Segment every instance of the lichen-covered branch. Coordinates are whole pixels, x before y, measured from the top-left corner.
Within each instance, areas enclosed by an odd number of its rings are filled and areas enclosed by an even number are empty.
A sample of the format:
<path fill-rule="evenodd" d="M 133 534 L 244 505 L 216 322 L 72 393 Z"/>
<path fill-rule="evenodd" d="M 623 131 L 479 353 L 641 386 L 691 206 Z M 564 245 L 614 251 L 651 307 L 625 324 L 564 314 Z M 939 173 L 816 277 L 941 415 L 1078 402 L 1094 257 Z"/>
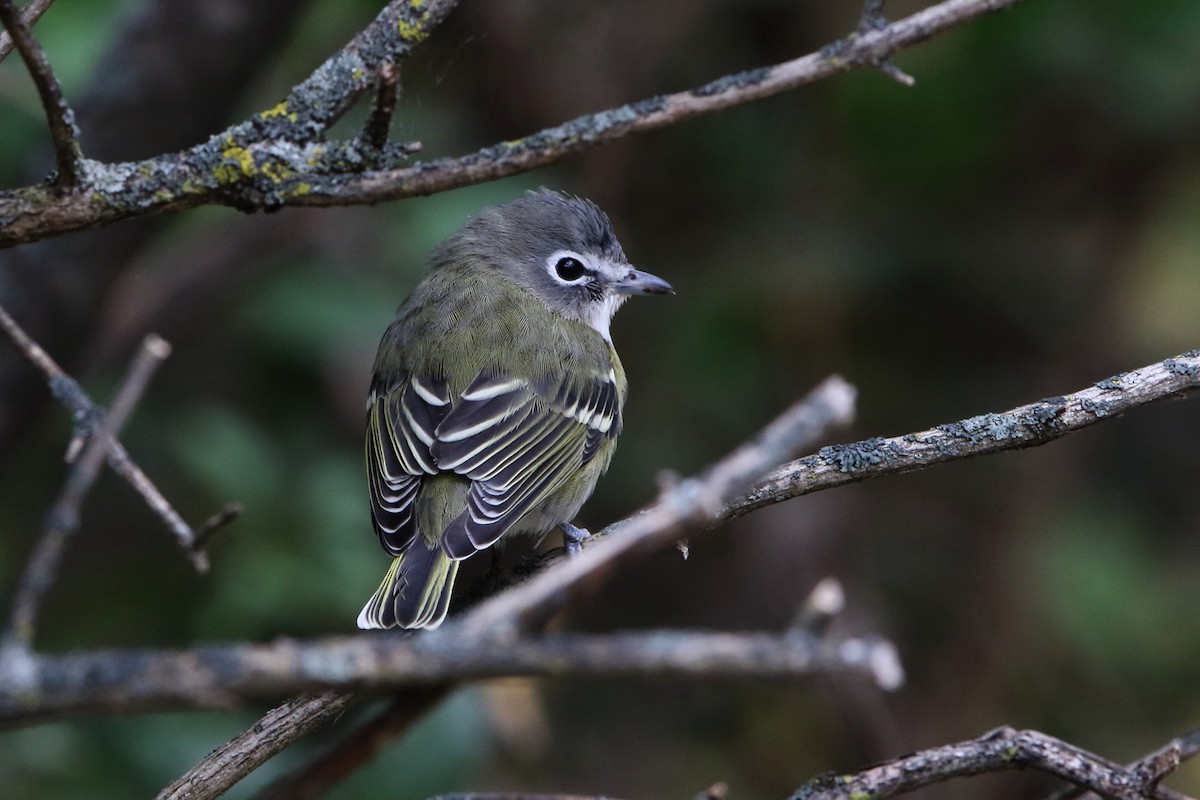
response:
<path fill-rule="evenodd" d="M 1182 796 L 1156 785 L 1163 775 L 1128 769 L 1054 737 L 1032 730 L 1016 730 L 1004 727 L 976 739 L 929 749 L 891 760 L 856 773 L 821 775 L 793 793 L 792 800 L 880 800 L 954 778 L 1026 768 L 1042 771 L 1094 792 L 1103 797 L 1121 800 L 1143 800 L 1150 798 L 1177 800 Z"/>
<path fill-rule="evenodd" d="M 948 461 L 1040 445 L 1153 402 L 1200 389 L 1200 350 L 1193 350 L 1145 367 L 1115 375 L 1071 394 L 1051 397 L 1002 412 L 982 414 L 922 431 L 889 438 L 874 438 L 849 444 L 828 446 L 813 454 L 779 467 L 746 495 L 727 506 L 717 522 L 723 522 L 764 506 L 817 491 L 874 477 L 910 472 Z"/>
<path fill-rule="evenodd" d="M 111 164 L 84 159 L 79 185 L 67 193 L 52 186 L 31 186 L 0 193 L 0 248 L 127 219 L 210 204 L 228 205 L 247 211 L 278 209 L 314 191 L 317 186 L 334 187 L 351 173 L 363 171 L 378 160 L 356 140 L 338 143 L 324 140 L 325 131 L 343 115 L 359 97 L 376 87 L 380 65 L 401 60 L 445 18 L 459 0 L 392 0 L 368 26 L 275 105 L 189 149 L 140 161 Z M 407 157 L 407 148 L 397 146 L 390 151 L 393 163 Z"/>
<path fill-rule="evenodd" d="M 321 135 L 358 97 L 375 87 L 381 65 L 400 61 L 444 19 L 458 0 L 395 0 L 365 29 L 280 103 L 188 150 L 131 163 L 103 164 L 87 160 L 79 188 L 62 194 L 41 185 L 0 193 L 0 248 L 126 219 L 212 204 L 229 205 L 247 211 L 273 210 L 286 205 L 357 205 L 427 194 L 479 183 L 534 169 L 584 149 L 634 133 L 659 128 L 791 90 L 857 67 L 879 67 L 894 53 L 986 13 L 1014 5 L 1019 0 L 947 0 L 876 30 L 860 31 L 817 52 L 787 62 L 727 76 L 691 90 L 654 97 L 593 114 L 459 157 L 409 164 L 409 148 L 392 144 L 380 153 L 362 141 L 325 141 Z"/>

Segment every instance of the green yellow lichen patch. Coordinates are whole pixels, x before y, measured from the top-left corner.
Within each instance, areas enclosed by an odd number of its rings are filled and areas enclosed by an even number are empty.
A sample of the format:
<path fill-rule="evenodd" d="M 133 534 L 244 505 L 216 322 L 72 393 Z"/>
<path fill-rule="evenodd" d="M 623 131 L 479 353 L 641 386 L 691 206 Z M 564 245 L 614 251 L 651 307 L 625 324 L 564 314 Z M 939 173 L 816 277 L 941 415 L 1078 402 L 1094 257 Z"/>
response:
<path fill-rule="evenodd" d="M 429 11 L 421 12 L 415 23 L 401 17 L 397 22 L 397 32 L 402 39 L 407 42 L 417 43 L 423 41 L 428 35 L 428 31 L 425 25 L 429 17 Z M 423 3 L 419 0 L 413 0 L 410 7 L 414 9 L 420 8 Z"/>
<path fill-rule="evenodd" d="M 259 115 L 261 119 L 265 120 L 277 117 L 284 117 L 294 123 L 298 121 L 298 115 L 294 112 L 288 110 L 287 102 L 285 99 L 272 108 L 262 111 Z"/>

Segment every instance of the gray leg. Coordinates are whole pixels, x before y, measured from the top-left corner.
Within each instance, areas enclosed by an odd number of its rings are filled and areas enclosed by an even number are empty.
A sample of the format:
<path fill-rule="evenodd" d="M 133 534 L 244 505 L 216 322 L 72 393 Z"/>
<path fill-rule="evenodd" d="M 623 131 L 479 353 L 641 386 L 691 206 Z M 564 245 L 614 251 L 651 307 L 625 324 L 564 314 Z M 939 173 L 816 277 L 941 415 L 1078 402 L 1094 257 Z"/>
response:
<path fill-rule="evenodd" d="M 574 557 L 579 554 L 582 550 L 584 542 L 590 538 L 591 534 L 587 529 L 576 526 L 568 522 L 564 522 L 560 526 L 562 533 L 564 546 L 569 557 Z"/>

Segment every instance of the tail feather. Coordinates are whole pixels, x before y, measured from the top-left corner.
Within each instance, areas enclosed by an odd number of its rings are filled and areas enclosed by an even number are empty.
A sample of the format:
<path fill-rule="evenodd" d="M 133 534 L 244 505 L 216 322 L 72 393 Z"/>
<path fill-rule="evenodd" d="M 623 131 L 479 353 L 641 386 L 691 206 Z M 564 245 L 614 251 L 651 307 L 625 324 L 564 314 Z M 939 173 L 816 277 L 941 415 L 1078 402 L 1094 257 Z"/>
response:
<path fill-rule="evenodd" d="M 452 560 L 439 546 L 427 547 L 416 541 L 405 553 L 395 558 L 379 587 L 361 611 L 357 621 L 358 627 L 363 629 L 410 628 L 437 628 L 445 618 L 459 562 Z"/>

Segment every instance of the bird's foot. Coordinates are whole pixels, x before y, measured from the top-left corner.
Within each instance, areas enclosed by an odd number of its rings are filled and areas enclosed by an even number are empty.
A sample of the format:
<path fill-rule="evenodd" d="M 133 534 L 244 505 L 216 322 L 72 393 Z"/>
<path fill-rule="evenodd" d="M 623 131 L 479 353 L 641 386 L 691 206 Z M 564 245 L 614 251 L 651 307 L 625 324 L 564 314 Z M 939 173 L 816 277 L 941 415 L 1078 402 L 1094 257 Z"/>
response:
<path fill-rule="evenodd" d="M 560 526 L 562 533 L 564 546 L 569 557 L 574 557 L 581 553 L 585 542 L 591 538 L 591 534 L 587 529 L 576 526 L 568 522 L 564 522 Z"/>

